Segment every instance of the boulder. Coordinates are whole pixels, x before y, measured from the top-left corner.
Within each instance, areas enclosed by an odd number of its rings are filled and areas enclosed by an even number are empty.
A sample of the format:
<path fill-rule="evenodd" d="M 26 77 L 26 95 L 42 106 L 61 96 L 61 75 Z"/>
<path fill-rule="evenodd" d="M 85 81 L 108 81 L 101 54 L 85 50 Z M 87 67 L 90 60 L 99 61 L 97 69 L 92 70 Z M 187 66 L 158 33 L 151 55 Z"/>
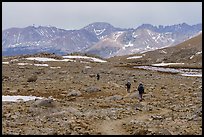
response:
<path fill-rule="evenodd" d="M 37 75 L 33 75 L 27 79 L 27 82 L 35 82 L 37 79 Z"/>
<path fill-rule="evenodd" d="M 97 75 L 93 74 L 89 74 L 89 77 L 93 78 L 94 77 Z"/>
<path fill-rule="evenodd" d="M 81 92 L 79 91 L 71 90 L 73 91 L 69 92 L 67 96 L 69 97 L 70 96 L 80 96 L 81 94 Z"/>
<path fill-rule="evenodd" d="M 101 89 L 97 87 L 93 86 L 89 87 L 85 90 L 85 91 L 89 93 L 96 92 L 102 91 L 101 90 Z"/>
<path fill-rule="evenodd" d="M 37 108 L 37 106 L 42 107 L 40 106 L 49 107 L 54 107 L 55 106 L 53 100 L 54 99 L 38 99 L 40 100 L 36 100 L 34 103 Z"/>

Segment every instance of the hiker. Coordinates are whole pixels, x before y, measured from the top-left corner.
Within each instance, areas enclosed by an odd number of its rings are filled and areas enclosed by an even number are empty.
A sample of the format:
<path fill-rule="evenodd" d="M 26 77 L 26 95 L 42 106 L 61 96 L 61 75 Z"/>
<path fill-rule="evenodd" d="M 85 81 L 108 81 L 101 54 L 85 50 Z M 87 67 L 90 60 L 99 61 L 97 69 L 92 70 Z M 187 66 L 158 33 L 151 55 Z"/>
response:
<path fill-rule="evenodd" d="M 144 92 L 144 87 L 142 83 L 140 81 L 139 87 L 138 85 L 139 97 L 139 101 L 142 101 L 142 96 Z"/>
<path fill-rule="evenodd" d="M 101 79 L 100 78 L 100 76 L 98 72 L 97 74 L 97 80 Z"/>
<path fill-rule="evenodd" d="M 129 80 L 126 84 L 127 88 L 127 92 L 130 93 L 131 84 Z"/>

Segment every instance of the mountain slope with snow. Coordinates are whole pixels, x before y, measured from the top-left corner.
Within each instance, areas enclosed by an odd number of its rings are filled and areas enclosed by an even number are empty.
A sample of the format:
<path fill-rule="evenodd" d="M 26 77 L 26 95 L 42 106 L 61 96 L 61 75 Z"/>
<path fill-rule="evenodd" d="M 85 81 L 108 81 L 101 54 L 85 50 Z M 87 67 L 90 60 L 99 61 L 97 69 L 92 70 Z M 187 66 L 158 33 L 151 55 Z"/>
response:
<path fill-rule="evenodd" d="M 117 34 L 120 32 L 116 32 L 110 35 L 97 43 L 93 46 L 88 49 L 87 48 L 87 52 L 92 54 L 96 54 L 103 57 L 109 58 L 109 57 L 126 55 L 130 54 L 139 53 L 150 51 L 162 48 L 176 45 L 200 33 L 200 31 L 199 31 L 192 26 L 192 30 L 188 27 L 190 26 L 181 25 L 175 26 L 176 28 L 180 27 L 182 31 L 181 32 L 176 29 L 172 30 L 164 28 L 165 30 L 161 31 L 161 28 L 155 29 L 155 27 L 150 27 L 150 25 L 142 25 L 136 29 L 123 31 L 122 34 Z M 189 29 L 182 28 L 183 27 L 187 27 Z M 108 50 L 103 50 L 106 48 Z M 117 48 L 113 48 L 117 46 Z"/>
<path fill-rule="evenodd" d="M 186 40 L 202 32 L 202 24 L 192 25 L 192 26 L 184 23 L 170 26 L 161 26 L 157 27 L 150 24 L 144 24 L 135 29 L 125 29 L 117 28 L 108 23 L 102 22 L 96 22 L 86 26 L 81 29 L 77 30 L 70 30 L 60 29 L 55 27 L 49 26 L 29 26 L 25 28 L 12 28 L 2 31 L 2 56 L 25 54 L 31 54 L 41 52 L 47 52 L 59 54 L 61 55 L 76 52 L 95 54 L 107 58 L 115 56 L 127 55 L 136 53 L 140 53 L 153 50 L 158 49 L 165 47 L 173 46 Z"/>
<path fill-rule="evenodd" d="M 181 66 L 186 66 L 194 68 L 202 68 L 202 34 L 200 34 L 196 36 L 177 45 L 173 46 L 146 52 L 145 53 L 141 53 L 129 55 L 118 57 L 113 57 L 109 59 L 110 61 L 119 60 L 123 63 L 130 63 L 136 65 L 143 65 L 167 63 L 175 63 L 184 64 Z"/>

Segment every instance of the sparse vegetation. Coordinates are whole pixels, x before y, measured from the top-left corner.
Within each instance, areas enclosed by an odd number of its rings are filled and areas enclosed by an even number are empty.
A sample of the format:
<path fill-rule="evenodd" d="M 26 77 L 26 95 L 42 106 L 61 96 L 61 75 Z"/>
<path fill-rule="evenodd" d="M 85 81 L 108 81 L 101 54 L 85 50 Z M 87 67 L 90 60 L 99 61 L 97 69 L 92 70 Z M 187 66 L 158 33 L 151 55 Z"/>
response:
<path fill-rule="evenodd" d="M 202 112 L 199 111 L 202 104 L 202 79 L 198 77 L 185 77 L 177 74 L 167 73 L 163 73 L 133 68 L 135 62 L 125 62 L 126 58 L 118 57 L 109 60 L 105 63 L 96 63 L 92 62 L 86 63 L 82 63 L 78 61 L 74 62 L 45 62 L 50 65 L 47 67 L 41 67 L 30 65 L 17 67 L 18 60 L 12 64 L 3 64 L 2 70 L 3 76 L 2 87 L 3 95 L 31 95 L 39 97 L 54 98 L 52 102 L 40 100 L 34 100 L 25 102 L 21 101 L 15 103 L 3 102 L 2 109 L 2 134 L 9 134 L 80 134 L 84 135 L 109 134 L 131 135 L 135 134 L 154 135 L 167 134 L 180 135 L 193 134 L 198 135 L 202 134 Z M 139 82 L 143 82 L 145 88 L 144 101 L 139 102 L 137 88 Z M 127 79 L 131 80 L 132 86 L 128 95 L 125 86 Z M 11 57 L 2 60 L 8 62 L 16 57 Z M 95 79 L 98 72 L 101 75 L 100 80 Z M 30 60 L 22 60 L 23 62 L 32 63 Z M 86 73 L 82 71 L 88 66 Z M 59 67 L 53 70 L 52 66 Z M 140 65 L 143 65 L 142 60 Z"/>

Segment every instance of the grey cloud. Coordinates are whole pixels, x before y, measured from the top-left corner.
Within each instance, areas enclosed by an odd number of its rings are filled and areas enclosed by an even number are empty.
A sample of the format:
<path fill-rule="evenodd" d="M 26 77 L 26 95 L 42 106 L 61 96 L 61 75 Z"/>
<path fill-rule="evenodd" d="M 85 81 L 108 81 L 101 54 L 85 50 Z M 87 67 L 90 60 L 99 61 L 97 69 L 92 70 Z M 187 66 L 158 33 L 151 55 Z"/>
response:
<path fill-rule="evenodd" d="M 25 27 L 33 24 L 42 25 L 50 25 L 66 29 L 79 29 L 91 23 L 101 21 L 110 23 L 116 27 L 129 28 L 135 28 L 139 25 L 145 23 L 149 23 L 155 25 L 169 25 L 186 22 L 186 23 L 191 24 L 202 23 L 202 2 L 138 2 L 80 2 L 42 2 L 3 2 L 2 7 L 2 30 L 11 27 Z"/>

